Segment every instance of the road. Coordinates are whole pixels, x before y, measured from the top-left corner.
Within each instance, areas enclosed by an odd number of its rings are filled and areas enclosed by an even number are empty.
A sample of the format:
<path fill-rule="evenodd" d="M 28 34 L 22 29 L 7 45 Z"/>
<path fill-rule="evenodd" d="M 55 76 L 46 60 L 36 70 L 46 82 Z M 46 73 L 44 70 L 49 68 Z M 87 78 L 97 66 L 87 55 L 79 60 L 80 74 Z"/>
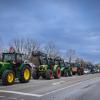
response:
<path fill-rule="evenodd" d="M 43 79 L 37 80 L 31 80 L 30 82 L 25 84 L 20 84 L 16 79 L 16 83 L 14 85 L 10 86 L 2 86 L 0 83 L 0 100 L 100 100 L 100 73 L 98 74 L 92 74 L 80 76 L 66 77 L 62 77 L 61 79 L 47 80 L 41 80 Z"/>

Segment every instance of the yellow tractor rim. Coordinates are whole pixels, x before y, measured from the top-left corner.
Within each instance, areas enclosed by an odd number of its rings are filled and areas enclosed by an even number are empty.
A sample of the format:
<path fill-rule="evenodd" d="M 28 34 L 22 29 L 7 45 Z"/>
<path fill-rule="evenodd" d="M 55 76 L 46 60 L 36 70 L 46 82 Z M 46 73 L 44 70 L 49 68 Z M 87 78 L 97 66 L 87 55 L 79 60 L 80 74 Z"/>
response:
<path fill-rule="evenodd" d="M 8 82 L 11 83 L 13 82 L 14 78 L 14 77 L 13 73 L 10 72 L 7 77 Z"/>
<path fill-rule="evenodd" d="M 24 79 L 27 80 L 28 80 L 30 76 L 30 72 L 29 69 L 25 69 L 24 72 Z"/>

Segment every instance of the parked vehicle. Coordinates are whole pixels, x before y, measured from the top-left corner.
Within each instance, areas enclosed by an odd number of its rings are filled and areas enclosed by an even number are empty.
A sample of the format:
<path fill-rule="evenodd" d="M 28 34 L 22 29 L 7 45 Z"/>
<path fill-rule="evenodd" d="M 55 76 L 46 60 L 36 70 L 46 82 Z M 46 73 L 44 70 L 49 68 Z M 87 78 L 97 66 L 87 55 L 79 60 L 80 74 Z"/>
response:
<path fill-rule="evenodd" d="M 83 68 L 82 64 L 77 63 L 73 63 L 71 64 L 72 70 L 72 74 L 75 75 L 75 74 L 82 75 L 84 74 L 84 66 Z"/>
<path fill-rule="evenodd" d="M 61 76 L 66 76 L 64 77 L 71 76 L 72 76 L 72 70 L 70 64 L 68 62 L 64 62 L 64 60 L 60 58 L 57 59 L 56 57 L 56 63 L 58 60 L 58 63 L 61 69 Z"/>
<path fill-rule="evenodd" d="M 3 53 L 2 56 L 2 61 L 0 63 L 0 79 L 2 80 L 2 84 L 5 85 L 10 85 L 14 84 L 15 78 L 19 78 L 18 79 L 21 83 L 25 83 L 29 82 L 29 81 L 31 77 L 31 67 L 28 63 L 24 63 L 24 55 L 19 53 L 14 52 L 12 53 Z"/>
<path fill-rule="evenodd" d="M 91 70 L 88 68 L 84 68 L 84 74 L 90 74 Z"/>
<path fill-rule="evenodd" d="M 46 54 L 39 51 L 37 52 L 33 52 L 32 56 L 33 54 L 32 58 L 32 60 L 33 58 L 32 63 L 34 63 L 36 67 L 34 67 L 32 76 L 34 80 L 35 79 L 39 79 L 40 76 L 42 76 L 42 78 L 47 79 L 60 78 L 61 74 L 61 71 L 59 65 L 58 65 L 54 63 L 54 59 L 48 58 Z"/>

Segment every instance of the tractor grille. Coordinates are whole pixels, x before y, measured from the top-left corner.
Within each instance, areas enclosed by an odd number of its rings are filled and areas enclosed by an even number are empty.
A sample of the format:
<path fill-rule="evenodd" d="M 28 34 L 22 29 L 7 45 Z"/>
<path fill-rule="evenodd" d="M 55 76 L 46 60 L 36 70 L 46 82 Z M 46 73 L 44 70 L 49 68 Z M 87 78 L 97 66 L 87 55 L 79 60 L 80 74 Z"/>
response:
<path fill-rule="evenodd" d="M 42 66 L 40 66 L 39 69 L 39 71 L 45 71 L 45 68 Z"/>

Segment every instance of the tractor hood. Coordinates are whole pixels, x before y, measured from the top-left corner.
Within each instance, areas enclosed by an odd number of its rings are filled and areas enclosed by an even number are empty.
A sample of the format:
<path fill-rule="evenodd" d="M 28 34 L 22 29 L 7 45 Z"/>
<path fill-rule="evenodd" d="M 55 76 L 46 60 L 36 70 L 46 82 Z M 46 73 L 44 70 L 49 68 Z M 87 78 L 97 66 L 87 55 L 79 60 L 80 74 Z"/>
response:
<path fill-rule="evenodd" d="M 7 62 L 0 62 L 0 68 L 3 66 L 7 66 L 11 64 Z"/>

